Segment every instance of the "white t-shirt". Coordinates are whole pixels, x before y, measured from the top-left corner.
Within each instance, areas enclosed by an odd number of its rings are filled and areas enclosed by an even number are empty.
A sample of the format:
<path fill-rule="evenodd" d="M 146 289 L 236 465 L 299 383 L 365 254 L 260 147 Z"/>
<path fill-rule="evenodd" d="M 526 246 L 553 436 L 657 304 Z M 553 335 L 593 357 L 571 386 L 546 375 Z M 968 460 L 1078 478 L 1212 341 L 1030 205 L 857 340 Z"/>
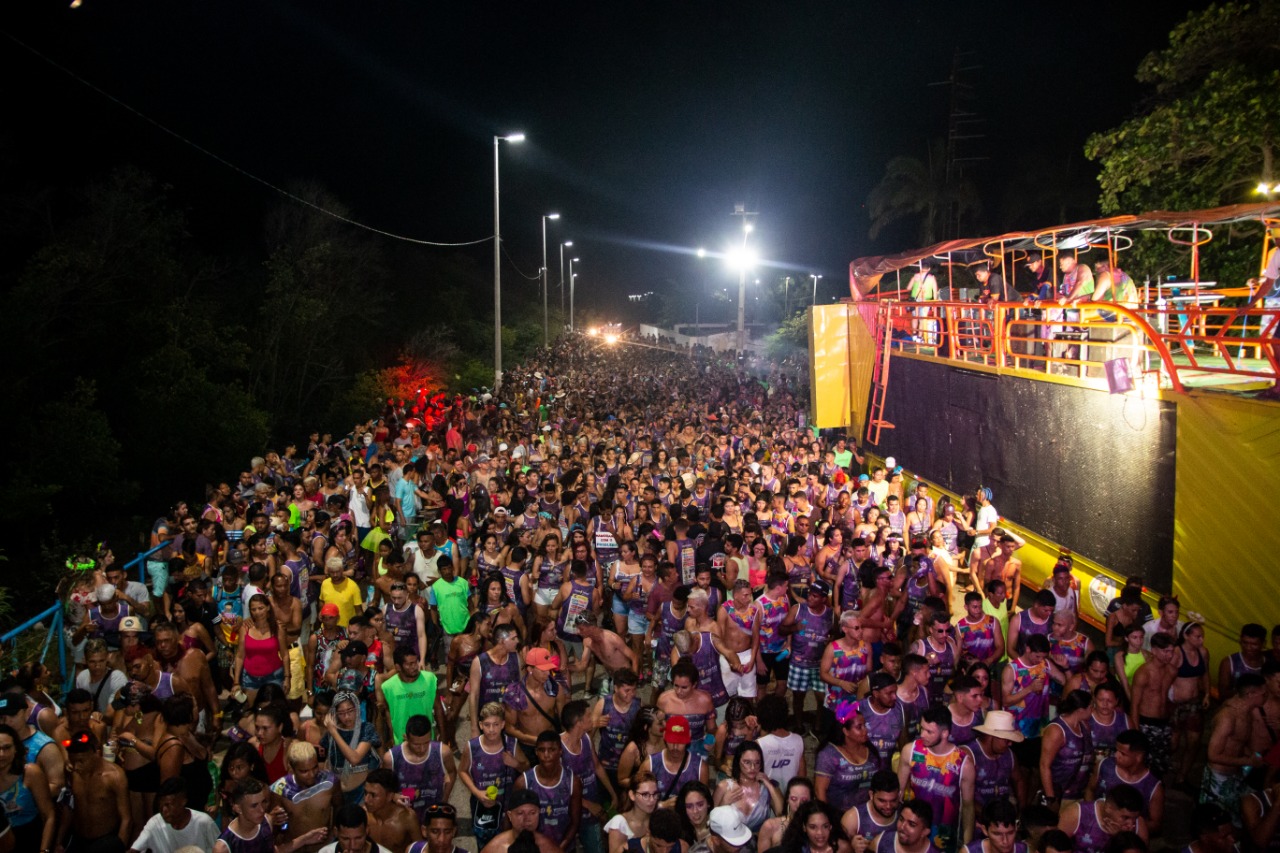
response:
<path fill-rule="evenodd" d="M 171 853 L 186 846 L 193 846 L 202 850 L 211 850 L 220 833 L 216 823 L 205 813 L 188 809 L 191 818 L 182 830 L 177 830 L 165 821 L 160 814 L 155 814 L 148 820 L 139 836 L 131 845 L 131 849 L 143 851 L 149 850 L 153 853 Z"/>
<path fill-rule="evenodd" d="M 607 842 L 607 837 L 610 830 L 617 830 L 628 840 L 635 837 L 630 825 L 623 814 L 617 814 L 606 823 L 603 829 Z"/>
<path fill-rule="evenodd" d="M 259 587 L 246 583 L 241 594 L 242 600 L 243 613 L 247 618 L 250 612 L 249 601 L 252 596 L 257 594 L 268 595 L 267 591 Z"/>
<path fill-rule="evenodd" d="M 764 735 L 758 739 L 764 760 L 765 774 L 783 791 L 789 780 L 799 774 L 799 770 L 805 747 L 803 737 L 794 732 L 783 738 L 770 734 Z"/>
<path fill-rule="evenodd" d="M 372 527 L 367 486 L 356 489 L 353 485 L 347 487 L 348 501 L 348 506 L 355 524 L 359 528 L 368 528 Z"/>
<path fill-rule="evenodd" d="M 867 482 L 867 487 L 875 505 L 883 505 L 888 496 L 889 484 L 888 480 L 877 482 L 873 480 Z"/>
<path fill-rule="evenodd" d="M 75 687 L 87 690 L 92 695 L 97 694 L 97 700 L 95 704 L 95 710 L 104 714 L 112 713 L 110 705 L 112 698 L 120 688 L 127 684 L 128 680 L 127 676 L 118 670 L 109 670 L 104 679 L 106 683 L 99 694 L 98 689 L 101 682 L 90 682 L 88 669 L 80 672 L 76 677 Z"/>
<path fill-rule="evenodd" d="M 974 525 L 975 529 L 980 530 L 987 528 L 993 528 L 999 524 L 999 513 L 992 504 L 988 504 L 979 508 Z M 975 547 L 979 548 L 984 547 L 990 542 L 990 535 L 980 535 L 975 538 Z"/>

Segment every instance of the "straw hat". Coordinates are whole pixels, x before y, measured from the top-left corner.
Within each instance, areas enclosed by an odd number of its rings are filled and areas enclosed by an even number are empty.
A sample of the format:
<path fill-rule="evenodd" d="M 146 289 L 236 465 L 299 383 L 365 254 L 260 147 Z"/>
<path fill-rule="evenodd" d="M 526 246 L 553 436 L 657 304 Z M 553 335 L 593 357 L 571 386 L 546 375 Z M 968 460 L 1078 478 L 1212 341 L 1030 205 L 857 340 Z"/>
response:
<path fill-rule="evenodd" d="M 1006 711 L 994 710 L 986 712 L 983 725 L 974 726 L 974 731 L 1016 743 L 1024 741 L 1024 736 L 1017 728 L 1012 714 Z"/>

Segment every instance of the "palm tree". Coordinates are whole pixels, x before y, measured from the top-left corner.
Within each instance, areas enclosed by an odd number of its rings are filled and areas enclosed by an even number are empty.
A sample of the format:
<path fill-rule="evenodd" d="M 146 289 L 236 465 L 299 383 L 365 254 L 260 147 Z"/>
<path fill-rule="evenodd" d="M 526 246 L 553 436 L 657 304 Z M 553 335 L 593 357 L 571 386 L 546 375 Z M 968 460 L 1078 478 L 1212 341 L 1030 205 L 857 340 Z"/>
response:
<path fill-rule="evenodd" d="M 933 245 L 941 236 L 955 236 L 948 233 L 953 225 L 957 228 L 964 217 L 978 213 L 981 207 L 976 189 L 970 180 L 962 178 L 954 180 L 948 186 L 945 163 L 945 141 L 936 140 L 930 145 L 927 162 L 904 154 L 888 161 L 883 178 L 871 191 L 868 197 L 871 221 L 870 237 L 874 239 L 890 224 L 909 217 L 921 217 L 919 239 L 922 246 Z"/>

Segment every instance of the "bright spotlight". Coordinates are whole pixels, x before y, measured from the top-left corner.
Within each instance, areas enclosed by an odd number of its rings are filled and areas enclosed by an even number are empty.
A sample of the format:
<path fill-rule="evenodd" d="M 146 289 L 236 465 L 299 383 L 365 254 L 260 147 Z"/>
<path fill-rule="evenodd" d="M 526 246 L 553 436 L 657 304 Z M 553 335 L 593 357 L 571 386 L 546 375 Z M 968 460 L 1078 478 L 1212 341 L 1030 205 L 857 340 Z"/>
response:
<path fill-rule="evenodd" d="M 587 333 L 591 336 L 598 336 L 600 332 L 598 328 L 590 328 Z"/>
<path fill-rule="evenodd" d="M 609 333 L 604 335 L 604 340 L 606 344 L 612 345 L 617 343 L 619 339 L 618 335 L 613 333 Z"/>
<path fill-rule="evenodd" d="M 736 270 L 744 270 L 753 268 L 758 261 L 758 255 L 755 250 L 749 247 L 732 247 L 725 254 L 726 261 L 729 266 Z"/>
<path fill-rule="evenodd" d="M 699 247 L 697 250 L 697 255 L 700 259 L 707 257 L 707 252 L 705 248 Z"/>

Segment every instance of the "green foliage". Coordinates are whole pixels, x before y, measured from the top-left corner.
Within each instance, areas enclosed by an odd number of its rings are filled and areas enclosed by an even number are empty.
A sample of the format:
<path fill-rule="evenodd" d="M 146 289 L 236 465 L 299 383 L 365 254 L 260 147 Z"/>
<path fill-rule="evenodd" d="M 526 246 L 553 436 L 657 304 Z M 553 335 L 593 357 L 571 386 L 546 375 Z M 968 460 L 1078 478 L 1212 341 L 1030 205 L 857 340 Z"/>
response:
<path fill-rule="evenodd" d="M 777 361 L 801 353 L 807 353 L 809 348 L 810 326 L 810 312 L 803 311 L 785 320 L 775 332 L 765 338 L 766 355 L 772 360 Z"/>
<path fill-rule="evenodd" d="M 1273 179 L 1273 148 L 1280 135 L 1280 38 L 1280 3 L 1266 0 L 1258 3 L 1225 3 L 1192 13 L 1170 33 L 1168 48 L 1150 53 L 1139 66 L 1137 79 L 1153 88 L 1153 96 L 1141 112 L 1119 126 L 1090 137 L 1085 146 L 1086 155 L 1100 164 L 1100 203 L 1104 214 L 1135 213 L 1152 210 L 1190 210 L 1258 200 L 1251 192 L 1260 179 Z M 1224 233 L 1220 230 L 1201 255 L 1202 278 L 1236 283 L 1256 270 L 1258 226 L 1238 226 Z M 1157 235 L 1140 240 L 1127 259 L 1131 268 L 1185 276 L 1189 265 L 1188 250 L 1172 245 Z"/>

